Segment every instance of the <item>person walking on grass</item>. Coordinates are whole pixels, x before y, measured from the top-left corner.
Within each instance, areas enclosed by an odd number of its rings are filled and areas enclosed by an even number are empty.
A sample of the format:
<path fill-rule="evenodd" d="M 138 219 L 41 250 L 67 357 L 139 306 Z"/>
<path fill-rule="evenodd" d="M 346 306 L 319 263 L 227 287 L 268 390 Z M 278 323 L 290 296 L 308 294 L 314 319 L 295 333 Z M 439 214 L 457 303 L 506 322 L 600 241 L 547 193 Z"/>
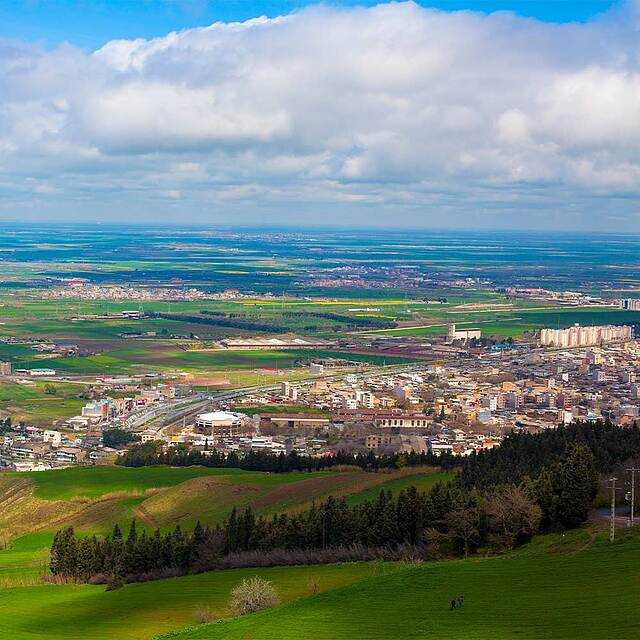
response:
<path fill-rule="evenodd" d="M 458 608 L 462 608 L 464 601 L 464 597 L 463 595 L 459 595 L 457 600 L 457 604 Z"/>
<path fill-rule="evenodd" d="M 455 597 L 451 599 L 450 608 L 451 611 L 455 610 L 456 606 L 456 601 Z"/>

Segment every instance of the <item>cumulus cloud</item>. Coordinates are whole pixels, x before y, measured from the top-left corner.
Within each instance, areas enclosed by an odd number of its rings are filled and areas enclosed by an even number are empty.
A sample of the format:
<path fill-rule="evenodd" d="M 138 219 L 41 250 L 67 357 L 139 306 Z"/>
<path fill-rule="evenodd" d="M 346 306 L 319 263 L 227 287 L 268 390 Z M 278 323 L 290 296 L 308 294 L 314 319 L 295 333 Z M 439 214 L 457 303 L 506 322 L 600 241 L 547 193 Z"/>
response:
<path fill-rule="evenodd" d="M 533 215 L 574 226 L 576 206 L 589 225 L 612 216 L 635 221 L 640 190 L 640 33 L 638 4 L 628 3 L 588 24 L 550 24 L 505 13 L 442 12 L 408 2 L 347 9 L 316 7 L 273 19 L 259 18 L 242 23 L 219 23 L 150 40 L 114 41 L 89 54 L 67 45 L 50 52 L 27 44 L 0 43 L 0 211 L 11 213 L 25 206 L 45 214 L 102 215 L 110 209 L 124 213 L 175 215 L 176 206 L 197 221 L 237 220 L 238 212 L 253 220 L 257 211 L 268 212 L 269 222 L 290 221 L 303 209 L 324 222 L 360 221 L 364 209 L 367 222 L 414 224 L 512 224 L 531 227 Z M 100 205 L 91 206 L 91 196 L 98 192 Z"/>

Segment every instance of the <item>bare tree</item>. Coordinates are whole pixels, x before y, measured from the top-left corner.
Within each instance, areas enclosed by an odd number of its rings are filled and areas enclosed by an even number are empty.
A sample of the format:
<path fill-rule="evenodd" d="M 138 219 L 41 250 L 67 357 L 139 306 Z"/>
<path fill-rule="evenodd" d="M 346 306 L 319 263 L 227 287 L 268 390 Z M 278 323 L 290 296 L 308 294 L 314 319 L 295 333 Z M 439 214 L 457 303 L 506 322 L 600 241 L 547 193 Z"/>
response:
<path fill-rule="evenodd" d="M 445 520 L 449 537 L 454 543 L 462 548 L 465 556 L 469 555 L 473 545 L 479 543 L 481 536 L 479 526 L 481 514 L 479 509 L 475 507 L 453 511 L 447 514 Z"/>
<path fill-rule="evenodd" d="M 514 486 L 508 486 L 497 491 L 488 498 L 486 509 L 490 530 L 500 536 L 508 547 L 513 548 L 516 544 L 526 540 L 536 533 L 539 529 L 542 518 L 542 512 L 539 506 L 528 497 L 524 491 Z"/>

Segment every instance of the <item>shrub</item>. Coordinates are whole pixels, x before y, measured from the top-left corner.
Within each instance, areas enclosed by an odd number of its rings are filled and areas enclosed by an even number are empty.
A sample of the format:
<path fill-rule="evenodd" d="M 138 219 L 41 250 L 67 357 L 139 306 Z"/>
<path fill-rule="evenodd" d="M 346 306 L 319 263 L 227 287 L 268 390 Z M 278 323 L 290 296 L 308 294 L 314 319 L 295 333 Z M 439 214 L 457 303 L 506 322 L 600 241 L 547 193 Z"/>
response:
<path fill-rule="evenodd" d="M 119 576 L 115 576 L 107 583 L 106 591 L 114 591 L 120 589 L 124 586 L 124 580 Z"/>
<path fill-rule="evenodd" d="M 257 576 L 244 580 L 233 589 L 230 603 L 230 607 L 236 614 L 241 615 L 255 612 L 273 607 L 279 605 L 279 599 L 272 583 Z"/>
<path fill-rule="evenodd" d="M 209 609 L 203 606 L 199 606 L 194 610 L 193 615 L 194 621 L 199 624 L 204 624 L 209 623 L 215 620 L 215 614 Z"/>
<path fill-rule="evenodd" d="M 310 595 L 317 595 L 320 590 L 320 581 L 318 576 L 312 576 L 308 582 L 308 586 Z"/>

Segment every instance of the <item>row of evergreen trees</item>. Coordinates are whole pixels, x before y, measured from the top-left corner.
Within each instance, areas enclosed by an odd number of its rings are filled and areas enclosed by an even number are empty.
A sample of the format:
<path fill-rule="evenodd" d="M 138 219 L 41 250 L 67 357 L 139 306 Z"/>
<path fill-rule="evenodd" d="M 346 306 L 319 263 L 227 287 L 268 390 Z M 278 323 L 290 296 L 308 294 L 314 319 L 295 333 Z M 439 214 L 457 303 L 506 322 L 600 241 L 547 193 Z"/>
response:
<path fill-rule="evenodd" d="M 127 538 L 123 537 L 120 527 L 116 524 L 110 536 L 77 537 L 72 527 L 60 530 L 55 534 L 50 555 L 50 569 L 53 575 L 76 579 L 82 581 L 96 580 L 117 582 L 127 577 L 155 576 L 184 574 L 195 564 L 196 558 L 195 554 L 204 539 L 204 529 L 198 524 L 190 534 L 183 532 L 179 526 L 167 533 L 162 533 L 157 529 L 153 535 L 149 535 L 144 531 L 138 533 L 135 521 L 132 521 Z"/>
<path fill-rule="evenodd" d="M 239 513 L 234 507 L 226 522 L 214 528 L 203 527 L 198 523 L 191 533 L 185 533 L 179 527 L 167 533 L 156 532 L 149 536 L 144 532 L 139 533 L 134 521 L 126 539 L 117 524 L 111 536 L 78 538 L 70 528 L 57 532 L 51 550 L 51 570 L 53 574 L 82 580 L 134 580 L 143 577 L 158 577 L 214 568 L 218 560 L 228 555 L 257 550 L 267 554 L 275 549 L 289 551 L 305 549 L 337 549 L 357 545 L 366 548 L 394 549 L 401 545 L 419 546 L 425 543 L 429 526 L 446 531 L 445 518 L 455 505 L 465 504 L 471 498 L 462 495 L 453 487 L 438 484 L 430 494 L 420 493 L 413 487 L 399 493 L 397 497 L 383 490 L 375 500 L 351 507 L 344 499 L 331 498 L 298 514 L 277 514 L 270 518 L 256 517 L 250 507 Z"/>
<path fill-rule="evenodd" d="M 535 434 L 523 433 L 514 433 L 505 438 L 499 447 L 481 452 L 462 461 L 460 472 L 460 480 L 464 486 L 482 488 L 510 482 L 519 483 L 527 476 L 533 478 L 537 477 L 544 468 L 548 469 L 561 461 L 573 445 L 583 445 L 591 451 L 596 469 L 599 473 L 609 472 L 621 463 L 640 456 L 640 429 L 637 423 L 630 427 L 619 427 L 607 420 L 591 423 L 577 422 Z"/>
<path fill-rule="evenodd" d="M 487 544 L 512 547 L 525 541 L 543 528 L 571 527 L 579 525 L 586 518 L 597 489 L 597 476 L 593 456 L 585 445 L 573 445 L 561 462 L 544 468 L 537 478 L 525 477 L 519 486 L 509 483 L 483 490 L 465 488 L 461 483 L 436 484 L 431 491 L 422 493 L 411 487 L 395 495 L 382 489 L 377 499 L 350 506 L 345 499 L 331 498 L 300 513 L 275 515 L 271 518 L 256 517 L 249 507 L 240 514 L 235 508 L 223 525 L 205 529 L 199 523 L 191 533 L 185 533 L 179 527 L 168 533 L 138 534 L 134 521 L 126 540 L 116 525 L 112 535 L 104 538 L 77 538 L 71 528 L 57 532 L 51 552 L 51 572 L 84 581 L 101 575 L 104 579 L 128 580 L 212 569 L 224 558 L 248 552 L 343 549 L 354 545 L 367 550 L 409 548 L 423 550 L 434 545 L 448 553 L 468 554 Z"/>
<path fill-rule="evenodd" d="M 127 452 L 118 458 L 117 463 L 129 467 L 137 467 L 157 465 L 184 466 L 198 465 L 217 468 L 239 468 L 245 470 L 281 473 L 296 471 L 317 471 L 341 465 L 357 466 L 368 471 L 413 466 L 436 465 L 443 468 L 450 468 L 459 464 L 459 460 L 450 455 L 436 456 L 430 453 L 415 453 L 378 456 L 371 452 L 364 454 L 351 454 L 339 451 L 335 456 L 319 457 L 301 456 L 294 450 L 287 454 L 283 453 L 276 454 L 260 451 L 251 451 L 241 454 L 234 452 L 222 452 L 215 449 L 202 451 L 181 443 L 165 449 L 160 441 L 132 445 Z"/>
<path fill-rule="evenodd" d="M 244 317 L 227 315 L 223 317 L 208 317 L 200 315 L 192 315 L 158 312 L 155 316 L 163 319 L 182 322 L 192 324 L 198 324 L 229 328 L 234 328 L 243 329 L 249 331 L 256 331 L 272 333 L 276 333 L 282 330 L 279 326 L 261 321 L 257 321 L 249 317 L 243 316 Z"/>

